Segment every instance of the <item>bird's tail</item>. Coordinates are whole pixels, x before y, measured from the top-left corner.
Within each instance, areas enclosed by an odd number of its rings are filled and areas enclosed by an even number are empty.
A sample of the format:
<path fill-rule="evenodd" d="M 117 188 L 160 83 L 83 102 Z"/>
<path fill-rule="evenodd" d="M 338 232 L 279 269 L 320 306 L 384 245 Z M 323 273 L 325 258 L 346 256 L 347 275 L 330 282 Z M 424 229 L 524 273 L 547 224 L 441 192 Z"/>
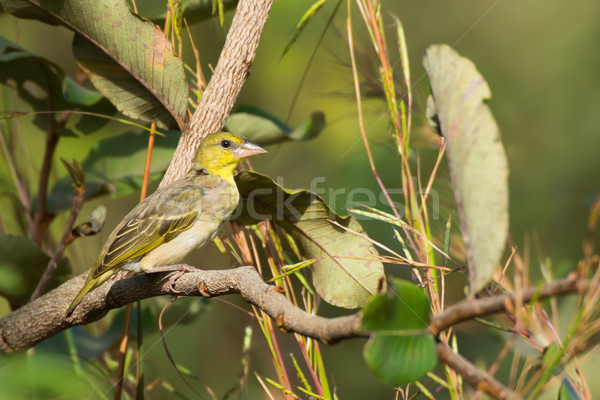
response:
<path fill-rule="evenodd" d="M 114 274 L 114 270 L 109 270 L 103 273 L 102 275 L 94 277 L 92 272 L 97 269 L 95 266 L 89 274 L 83 287 L 79 292 L 67 310 L 66 314 L 66 318 L 70 317 L 74 311 L 76 307 L 80 304 L 84 297 L 91 291 L 98 287 L 105 282 L 108 278 Z"/>
<path fill-rule="evenodd" d="M 69 307 L 66 313 L 66 318 L 70 317 L 76 308 L 81 302 L 86 295 L 97 286 L 95 280 L 87 280 L 83 288 L 79 292 Z"/>

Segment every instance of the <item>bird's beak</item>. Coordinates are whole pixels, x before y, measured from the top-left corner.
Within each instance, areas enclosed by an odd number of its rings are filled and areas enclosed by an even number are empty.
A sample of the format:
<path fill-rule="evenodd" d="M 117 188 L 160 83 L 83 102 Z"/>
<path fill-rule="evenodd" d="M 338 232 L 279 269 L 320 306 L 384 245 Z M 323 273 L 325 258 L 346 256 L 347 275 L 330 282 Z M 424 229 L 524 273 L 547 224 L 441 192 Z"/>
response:
<path fill-rule="evenodd" d="M 267 151 L 255 143 L 248 140 L 244 139 L 242 144 L 238 148 L 233 151 L 234 157 L 237 159 L 241 159 L 261 154 L 267 153 Z"/>

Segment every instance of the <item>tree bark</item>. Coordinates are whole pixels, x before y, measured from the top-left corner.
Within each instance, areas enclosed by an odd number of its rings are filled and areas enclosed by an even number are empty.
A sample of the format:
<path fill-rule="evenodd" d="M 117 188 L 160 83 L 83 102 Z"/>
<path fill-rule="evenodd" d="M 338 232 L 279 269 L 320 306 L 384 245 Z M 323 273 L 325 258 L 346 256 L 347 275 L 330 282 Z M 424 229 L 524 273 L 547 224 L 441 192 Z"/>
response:
<path fill-rule="evenodd" d="M 140 274 L 124 280 L 118 275 L 87 295 L 69 319 L 64 318 L 71 301 L 83 284 L 87 274 L 82 274 L 41 297 L 14 311 L 0 320 L 0 352 L 13 352 L 26 349 L 64 330 L 77 325 L 84 325 L 103 318 L 109 310 L 143 299 L 163 295 L 196 296 L 210 297 L 238 293 L 247 301 L 263 310 L 275 320 L 280 328 L 285 331 L 293 331 L 319 340 L 331 345 L 342 339 L 366 335 L 359 330 L 360 319 L 358 314 L 330 319 L 310 314 L 292 304 L 275 286 L 265 283 L 256 270 L 252 267 L 247 266 L 228 270 L 199 270 L 185 274 L 176 281 L 173 290 L 168 281 L 169 274 L 160 273 L 152 274 Z"/>
<path fill-rule="evenodd" d="M 172 160 L 161 182 L 161 187 L 184 176 L 191 164 L 191 160 L 202 139 L 209 134 L 221 131 L 228 117 L 236 102 L 250 72 L 250 68 L 254 59 L 262 31 L 272 4 L 272 0 L 240 0 L 216 68 L 190 123 L 190 129 L 183 132 Z"/>

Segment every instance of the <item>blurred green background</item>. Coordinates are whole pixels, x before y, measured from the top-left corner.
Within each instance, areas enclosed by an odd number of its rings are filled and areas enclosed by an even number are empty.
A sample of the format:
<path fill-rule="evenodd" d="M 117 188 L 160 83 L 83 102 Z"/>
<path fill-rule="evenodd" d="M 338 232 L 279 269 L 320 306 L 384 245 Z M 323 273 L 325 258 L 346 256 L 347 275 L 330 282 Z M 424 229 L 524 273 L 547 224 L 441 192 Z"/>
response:
<path fill-rule="evenodd" d="M 527 1 L 382 1 L 390 53 L 396 52 L 393 16 L 400 17 L 406 31 L 415 97 L 414 130 L 420 130 L 429 86 L 420 61 L 426 47 L 434 43 L 449 43 L 462 55 L 471 59 L 489 83 L 493 96 L 489 104 L 499 124 L 510 164 L 510 231 L 515 245 L 532 253 L 530 267 L 535 277 L 541 261 L 549 256 L 558 276 L 572 270 L 581 256 L 581 244 L 587 228 L 588 207 L 600 188 L 597 172 L 600 166 L 600 53 L 597 46 L 600 35 L 600 2 Z M 296 23 L 312 1 L 274 2 L 252 70 L 238 104 L 253 104 L 296 126 L 314 110 L 325 111 L 328 126 L 318 139 L 303 143 L 291 143 L 269 148 L 269 154 L 252 162 L 255 169 L 274 177 L 281 176 L 285 187 L 308 188 L 315 177 L 325 177 L 319 187 L 330 189 L 376 188 L 360 138 L 345 31 L 346 7 L 343 3 L 331 26 L 325 27 L 334 3 L 327 4 L 284 58 L 280 57 Z M 219 394 L 231 387 L 239 371 L 244 325 L 251 322 L 246 315 L 223 302 L 213 301 L 209 311 L 190 324 L 175 328 L 167 334 L 175 359 L 203 376 Z M 362 341 L 356 340 L 323 349 L 331 380 L 341 399 L 393 398 L 393 390 L 378 382 L 365 366 L 361 356 Z M 61 65 L 73 77 L 76 69 L 70 50 L 71 33 L 64 29 L 0 15 L 0 34 Z M 377 99 L 365 101 L 366 126 L 380 174 L 388 187 L 399 188 L 399 161 L 388 133 L 384 104 Z M 109 204 L 108 226 L 100 236 L 78 241 L 66 252 L 79 272 L 90 266 L 111 229 L 137 201 L 139 193 L 116 201 L 104 197 L 85 206 L 80 218 L 84 218 L 94 204 Z M 191 27 L 206 74 L 215 65 L 227 32 L 214 19 Z M 83 160 L 95 140 L 129 128 L 113 124 L 88 138 L 62 138 L 56 155 Z M 147 337 L 149 377 L 158 375 L 180 386 L 180 381 L 165 358 L 156 334 Z M 28 117 L 19 120 L 21 134 L 26 136 L 33 164 L 26 173 L 36 177 L 43 149 L 43 134 L 30 125 Z M 476 330 L 470 330 L 465 355 L 492 363 L 503 341 L 478 343 Z M 262 339 L 256 327 L 251 355 L 251 366 L 263 375 L 275 377 Z M 228 262 L 210 245 L 192 260 L 201 268 L 226 268 Z M 389 227 L 365 222 L 366 230 L 379 241 L 398 246 Z M 356 8 L 352 8 L 357 46 L 368 56 L 369 41 Z M 328 29 L 301 87 L 300 80 L 323 29 Z M 427 166 L 437 154 L 437 149 L 413 149 Z M 251 398 L 263 397 L 254 376 L 250 375 Z M 346 207 L 344 196 L 335 196 L 335 208 L 342 213 Z M 65 219 L 59 217 L 51 227 L 58 237 Z M 0 163 L 2 180 L 7 180 L 5 163 Z M 67 174 L 59 165 L 53 178 Z M 227 297 L 226 301 L 245 306 L 239 299 Z M 186 62 L 193 64 L 190 50 L 186 47 Z M 3 217 L 9 220 L 5 203 L 1 202 Z M 299 96 L 292 108 L 292 98 L 299 89 Z M 233 14 L 226 13 L 226 27 Z M 324 306 L 324 314 L 336 312 Z M 399 273 L 396 265 L 387 272 Z M 185 349 L 193 342 L 194 352 Z M 292 342 L 282 334 L 283 343 Z M 182 392 L 192 395 L 184 386 Z"/>

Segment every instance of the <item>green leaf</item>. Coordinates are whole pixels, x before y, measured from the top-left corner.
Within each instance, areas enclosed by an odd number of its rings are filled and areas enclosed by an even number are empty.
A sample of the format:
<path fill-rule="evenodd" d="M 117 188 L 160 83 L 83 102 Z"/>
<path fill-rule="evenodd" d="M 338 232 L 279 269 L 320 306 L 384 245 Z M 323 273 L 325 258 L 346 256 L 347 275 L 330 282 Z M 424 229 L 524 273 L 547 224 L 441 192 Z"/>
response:
<path fill-rule="evenodd" d="M 91 106 L 97 104 L 103 97 L 100 93 L 95 90 L 89 89 L 78 84 L 74 80 L 67 76 L 65 80 L 66 84 L 64 95 L 65 99 L 75 104 L 79 104 L 85 106 Z"/>
<path fill-rule="evenodd" d="M 141 188 L 144 171 L 148 141 L 148 135 L 128 133 L 115 137 L 102 140 L 95 144 L 82 164 L 86 179 L 86 198 L 91 198 L 105 194 L 111 194 L 115 197 L 121 197 L 132 193 Z M 179 139 L 179 135 L 171 133 L 167 136 L 156 136 L 150 170 L 150 177 L 151 181 L 158 179 L 167 168 Z M 59 180 L 50 192 L 47 201 L 49 213 L 55 214 L 70 207 L 70 199 L 73 192 L 70 188 L 72 181 L 68 176 Z"/>
<path fill-rule="evenodd" d="M 46 254 L 32 241 L 25 237 L 10 235 L 0 235 L 0 295 L 7 298 L 13 308 L 20 306 L 26 303 L 50 261 L 50 257 Z M 50 281 L 47 289 L 52 289 L 67 279 L 71 272 L 71 266 L 68 259 L 64 258 L 59 262 L 57 270 Z"/>
<path fill-rule="evenodd" d="M 446 151 L 466 248 L 469 271 L 470 290 L 472 295 L 480 290 L 490 279 L 500 260 L 508 234 L 508 169 L 506 155 L 500 139 L 499 129 L 488 107 L 483 101 L 492 97 L 487 83 L 471 61 L 459 55 L 447 45 L 435 45 L 429 47 L 424 58 L 424 65 L 431 83 L 432 101 L 428 101 L 429 108 L 434 107 L 440 130 L 447 143 Z M 428 118 L 433 119 L 433 113 L 430 109 Z"/>
<path fill-rule="evenodd" d="M 17 3 L 9 0 L 0 0 L 2 5 L 10 3 L 12 12 L 16 15 L 23 18 L 47 19 L 39 17 L 44 12 L 53 19 L 76 33 L 73 44 L 74 54 L 83 69 L 88 73 L 93 84 L 105 96 L 122 112 L 127 116 L 147 121 L 156 122 L 159 127 L 185 129 L 187 125 L 187 111 L 188 89 L 182 62 L 175 53 L 172 45 L 160 28 L 134 14 L 123 0 L 65 0 L 60 2 L 49 0 L 21 0 Z"/>
<path fill-rule="evenodd" d="M 385 278 L 383 272 L 383 265 L 376 257 L 376 250 L 370 241 L 352 232 L 365 235 L 364 231 L 354 217 L 349 216 L 343 217 L 334 213 L 322 198 L 306 190 L 290 190 L 282 188 L 267 176 L 244 170 L 235 177 L 240 194 L 240 207 L 234 221 L 241 224 L 249 225 L 265 219 L 271 220 L 292 235 L 302 248 L 302 255 L 308 258 L 317 259 L 311 267 L 313 283 L 317 291 L 328 302 L 339 307 L 354 308 L 364 306 L 370 297 L 376 293 L 379 287 L 385 288 Z"/>
<path fill-rule="evenodd" d="M 430 308 L 429 301 L 422 289 L 409 282 L 394 278 L 390 293 L 374 297 L 364 309 L 361 318 L 362 328 L 373 332 L 364 349 L 364 356 L 368 365 L 381 380 L 393 386 L 402 386 L 416 381 L 425 375 L 437 365 L 437 357 L 435 341 L 432 335 L 425 333 L 429 323 L 429 316 Z"/>
<path fill-rule="evenodd" d="M 20 46 L 0 37 L 0 83 L 10 86 L 15 88 L 20 98 L 29 104 L 36 111 L 84 110 L 90 112 L 95 112 L 102 97 L 97 91 L 84 88 L 66 76 L 64 72 L 58 65 L 43 57 L 29 52 Z M 52 119 L 59 135 L 74 136 L 73 132 L 61 126 L 58 122 L 56 113 L 35 114 L 34 122 L 40 129 L 47 130 Z M 104 111 L 108 114 L 114 113 L 114 107 L 106 108 L 104 105 Z"/>
<path fill-rule="evenodd" d="M 316 137 L 322 132 L 325 127 L 325 115 L 319 111 L 312 112 L 309 118 L 301 124 L 295 130 L 290 128 L 277 118 L 257 108 L 249 106 L 245 106 L 238 109 L 238 111 L 230 115 L 227 121 L 227 127 L 232 131 L 238 133 L 247 138 L 263 146 L 280 143 L 287 141 L 303 141 L 312 139 Z"/>
<path fill-rule="evenodd" d="M 584 396 L 580 394 L 572 381 L 567 377 L 562 379 L 561 387 L 559 391 L 558 400 L 580 400 L 584 398 Z"/>

